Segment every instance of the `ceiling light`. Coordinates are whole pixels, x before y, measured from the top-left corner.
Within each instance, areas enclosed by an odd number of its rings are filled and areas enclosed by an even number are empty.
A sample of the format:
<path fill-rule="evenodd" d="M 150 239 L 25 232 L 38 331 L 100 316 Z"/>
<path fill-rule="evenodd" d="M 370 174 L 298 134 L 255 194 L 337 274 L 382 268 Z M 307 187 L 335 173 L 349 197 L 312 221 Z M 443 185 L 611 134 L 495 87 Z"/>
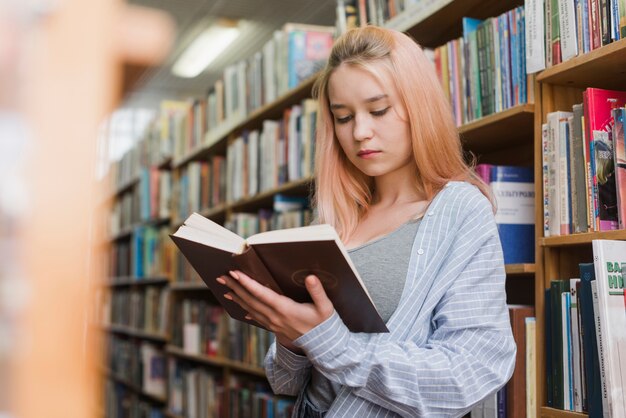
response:
<path fill-rule="evenodd" d="M 187 78 L 192 78 L 197 76 L 235 40 L 241 32 L 237 26 L 220 26 L 216 25 L 208 28 L 203 31 L 194 39 L 177 60 L 172 68 L 172 73 L 180 77 Z"/>

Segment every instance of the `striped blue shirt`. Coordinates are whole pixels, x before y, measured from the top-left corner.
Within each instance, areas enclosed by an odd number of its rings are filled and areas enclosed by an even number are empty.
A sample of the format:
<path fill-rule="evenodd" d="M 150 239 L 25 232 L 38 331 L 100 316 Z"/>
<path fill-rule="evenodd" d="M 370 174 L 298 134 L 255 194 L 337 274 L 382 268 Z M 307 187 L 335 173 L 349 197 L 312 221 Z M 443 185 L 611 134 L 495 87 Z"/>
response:
<path fill-rule="evenodd" d="M 343 386 L 325 417 L 455 417 L 464 415 L 475 404 L 502 387 L 509 380 L 514 368 L 516 347 L 512 336 L 506 303 L 503 255 L 491 205 L 475 186 L 462 182 L 450 182 L 433 200 L 419 227 L 412 249 L 407 278 L 398 307 L 387 323 L 390 333 L 380 334 L 350 333 L 335 311 L 329 319 L 294 341 L 307 355 L 298 355 L 278 344 L 272 345 L 265 359 L 267 377 L 275 393 L 298 396 L 296 411 L 301 401 L 312 366 L 329 379 Z"/>

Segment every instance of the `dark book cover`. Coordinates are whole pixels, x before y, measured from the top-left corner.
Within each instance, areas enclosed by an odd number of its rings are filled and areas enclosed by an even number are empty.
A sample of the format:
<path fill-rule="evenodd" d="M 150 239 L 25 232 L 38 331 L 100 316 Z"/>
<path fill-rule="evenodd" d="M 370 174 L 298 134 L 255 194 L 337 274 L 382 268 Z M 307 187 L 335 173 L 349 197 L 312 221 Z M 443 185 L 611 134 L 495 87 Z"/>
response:
<path fill-rule="evenodd" d="M 595 280 L 595 272 L 593 263 L 580 263 L 579 268 L 581 281 L 579 310 L 581 311 L 581 328 L 583 343 L 584 358 L 587 399 L 589 418 L 603 418 L 602 389 L 598 352 L 596 338 L 595 323 L 595 319 L 593 307 L 593 299 L 591 287 L 591 281 Z"/>
<path fill-rule="evenodd" d="M 281 242 L 251 245 L 241 254 L 235 254 L 172 235 L 173 240 L 218 300 L 233 318 L 259 326 L 256 322 L 245 319 L 246 312 L 237 304 L 224 298 L 224 294 L 231 290 L 227 287 L 219 284 L 216 279 L 232 270 L 240 270 L 278 293 L 283 294 L 298 302 L 311 302 L 310 297 L 303 281 L 309 275 L 314 274 L 320 279 L 328 296 L 345 325 L 353 332 L 388 332 L 387 327 L 338 246 L 333 240 L 319 241 Z"/>
<path fill-rule="evenodd" d="M 562 280 L 551 280 L 551 287 L 552 309 L 552 349 L 553 383 L 553 399 L 554 407 L 560 409 L 564 408 L 563 365 L 563 354 L 562 319 L 562 303 L 561 294 L 564 292 L 569 292 L 569 283 Z"/>
<path fill-rule="evenodd" d="M 547 406 L 552 407 L 554 406 L 554 393 L 553 370 L 552 354 L 553 350 L 552 337 L 552 309 L 551 288 L 546 288 L 544 294 L 544 313 L 545 357 L 544 355 L 545 361 L 546 390 L 546 402 Z"/>

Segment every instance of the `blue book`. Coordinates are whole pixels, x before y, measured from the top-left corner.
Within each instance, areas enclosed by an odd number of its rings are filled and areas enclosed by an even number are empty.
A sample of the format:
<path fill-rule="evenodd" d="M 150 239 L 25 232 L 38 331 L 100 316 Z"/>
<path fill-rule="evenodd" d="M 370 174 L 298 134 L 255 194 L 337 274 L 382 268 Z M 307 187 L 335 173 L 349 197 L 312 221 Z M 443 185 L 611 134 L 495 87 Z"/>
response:
<path fill-rule="evenodd" d="M 477 29 L 482 20 L 469 17 L 463 17 L 462 19 L 463 37 L 465 37 Z"/>
<path fill-rule="evenodd" d="M 535 250 L 534 239 L 534 195 L 533 169 L 529 167 L 505 166 L 493 166 L 491 170 L 491 187 L 497 203 L 496 221 L 503 249 L 505 264 L 511 264 L 534 263 L 534 254 Z"/>
<path fill-rule="evenodd" d="M 579 268 L 581 281 L 581 285 L 579 295 L 580 303 L 579 308 L 582 320 L 581 328 L 583 344 L 587 398 L 589 418 L 603 418 L 602 394 L 602 390 L 595 326 L 595 318 L 593 308 L 593 300 L 591 288 L 591 283 L 595 278 L 594 263 L 580 263 Z"/>

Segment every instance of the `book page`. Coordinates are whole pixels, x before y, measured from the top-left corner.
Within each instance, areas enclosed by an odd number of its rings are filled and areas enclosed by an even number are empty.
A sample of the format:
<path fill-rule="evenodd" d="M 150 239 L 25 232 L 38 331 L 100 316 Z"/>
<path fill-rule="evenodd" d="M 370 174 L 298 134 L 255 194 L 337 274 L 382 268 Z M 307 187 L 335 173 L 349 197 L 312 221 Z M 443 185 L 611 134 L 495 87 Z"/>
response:
<path fill-rule="evenodd" d="M 180 227 L 173 235 L 182 238 L 233 253 L 239 253 L 244 246 L 245 240 L 223 227 L 207 219 L 196 213 L 194 213 L 186 220 L 184 225 Z"/>
<path fill-rule="evenodd" d="M 246 240 L 248 244 L 265 244 L 279 242 L 321 241 L 330 240 L 339 240 L 339 237 L 333 227 L 327 224 L 325 224 L 269 231 L 256 234 L 250 237 Z"/>

